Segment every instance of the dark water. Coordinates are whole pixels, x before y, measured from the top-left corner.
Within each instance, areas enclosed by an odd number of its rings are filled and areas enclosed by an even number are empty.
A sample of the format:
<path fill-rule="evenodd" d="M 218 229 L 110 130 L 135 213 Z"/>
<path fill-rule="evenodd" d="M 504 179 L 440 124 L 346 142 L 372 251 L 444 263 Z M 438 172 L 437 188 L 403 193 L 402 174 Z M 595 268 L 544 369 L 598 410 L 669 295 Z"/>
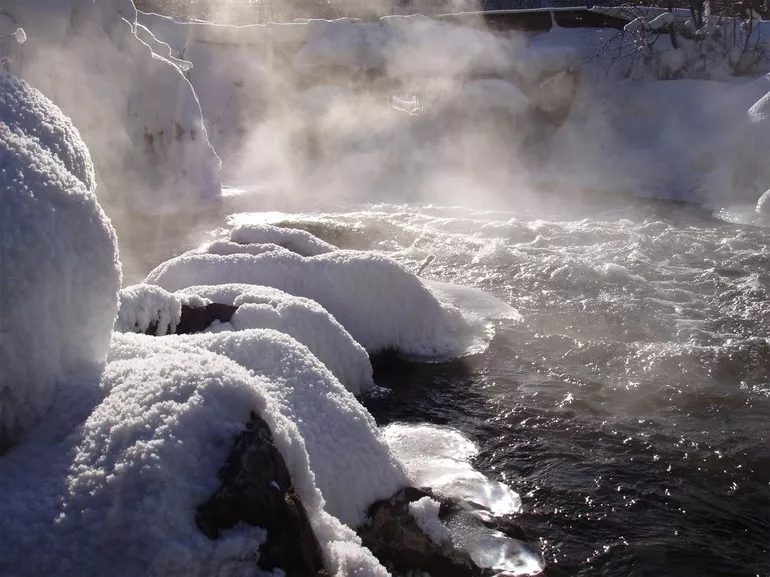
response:
<path fill-rule="evenodd" d="M 668 211 L 638 206 L 622 214 L 604 213 L 601 218 L 534 220 L 516 218 L 489 235 L 476 233 L 490 225 L 449 220 L 431 228 L 429 246 L 435 251 L 447 233 L 470 235 L 488 258 L 452 258 L 469 248 L 457 240 L 436 259 L 446 259 L 439 275 L 483 287 L 514 304 L 525 317 L 524 325 L 501 325 L 489 350 L 483 355 L 446 364 L 378 366 L 377 381 L 393 390 L 392 397 L 368 403 L 371 411 L 382 424 L 395 420 L 426 421 L 454 426 L 473 437 L 482 448 L 476 466 L 493 478 L 505 481 L 522 495 L 524 511 L 519 518 L 528 537 L 541 548 L 553 574 L 594 576 L 770 576 L 770 300 L 769 231 L 717 222 L 685 208 Z"/>
<path fill-rule="evenodd" d="M 368 401 L 368 407 L 382 425 L 395 420 L 445 424 L 462 430 L 478 442 L 481 452 L 475 465 L 489 476 L 509 483 L 522 496 L 521 526 L 546 557 L 550 574 L 613 577 L 770 576 L 770 228 L 730 224 L 691 207 L 641 201 L 602 202 L 490 211 L 430 206 L 378 205 L 352 211 L 243 217 L 303 228 L 341 247 L 382 249 L 414 270 L 429 256 L 435 257 L 424 276 L 485 289 L 517 308 L 526 320 L 519 324 L 500 322 L 494 339 L 485 354 L 442 364 L 382 363 L 376 370 L 376 382 L 393 390 L 388 398 Z M 182 248 L 173 238 L 164 248 L 152 242 L 156 262 Z"/>

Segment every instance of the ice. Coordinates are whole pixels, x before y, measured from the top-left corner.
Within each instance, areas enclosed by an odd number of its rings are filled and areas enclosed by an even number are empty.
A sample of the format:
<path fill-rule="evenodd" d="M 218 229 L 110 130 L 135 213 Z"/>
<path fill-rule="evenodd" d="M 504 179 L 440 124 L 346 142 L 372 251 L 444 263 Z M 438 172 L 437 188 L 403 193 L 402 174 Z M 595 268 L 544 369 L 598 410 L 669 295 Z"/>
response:
<path fill-rule="evenodd" d="M 541 554 L 531 545 L 517 539 L 511 538 L 500 532 L 486 527 L 477 516 L 469 512 L 462 512 L 450 516 L 446 523 L 452 542 L 455 546 L 465 550 L 479 567 L 491 570 L 493 574 L 502 576 L 537 575 L 541 573 L 545 567 L 545 562 Z"/>
<path fill-rule="evenodd" d="M 474 502 L 497 515 L 513 514 L 521 509 L 521 498 L 505 484 L 489 479 L 472 467 L 469 462 L 477 453 L 478 449 L 473 442 L 458 431 L 450 428 L 430 425 L 414 425 L 395 423 L 383 428 L 383 435 L 394 453 L 406 468 L 416 486 L 429 486 L 438 494 Z"/>

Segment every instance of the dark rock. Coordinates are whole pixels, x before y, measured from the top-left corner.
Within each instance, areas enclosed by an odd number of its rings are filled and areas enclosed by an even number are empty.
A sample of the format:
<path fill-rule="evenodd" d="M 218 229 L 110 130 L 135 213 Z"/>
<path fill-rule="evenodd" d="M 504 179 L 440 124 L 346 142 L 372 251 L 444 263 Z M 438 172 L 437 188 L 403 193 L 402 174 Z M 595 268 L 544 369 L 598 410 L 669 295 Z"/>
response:
<path fill-rule="evenodd" d="M 190 334 L 203 331 L 209 327 L 214 321 L 229 322 L 238 307 L 234 306 L 217 303 L 212 303 L 202 307 L 191 307 L 183 304 L 182 307 L 180 321 L 175 330 L 175 334 Z"/>
<path fill-rule="evenodd" d="M 237 436 L 225 465 L 219 472 L 221 486 L 208 501 L 197 508 L 196 525 L 209 539 L 217 539 L 220 530 L 231 528 L 241 522 L 267 530 L 267 541 L 259 547 L 259 566 L 266 570 L 280 568 L 290 577 L 329 577 L 324 565 L 319 544 L 313 532 L 305 509 L 295 489 L 291 476 L 279 451 L 275 446 L 269 426 L 252 411 L 251 418 L 244 431 Z"/>
<path fill-rule="evenodd" d="M 430 490 L 408 487 L 400 490 L 389 499 L 376 502 L 370 507 L 368 521 L 358 531 L 364 545 L 385 565 L 399 572 L 405 573 L 420 571 L 444 577 L 479 577 L 482 573 L 465 552 L 454 549 L 450 546 L 438 546 L 422 531 L 409 511 L 409 504 L 426 496 L 435 498 Z"/>

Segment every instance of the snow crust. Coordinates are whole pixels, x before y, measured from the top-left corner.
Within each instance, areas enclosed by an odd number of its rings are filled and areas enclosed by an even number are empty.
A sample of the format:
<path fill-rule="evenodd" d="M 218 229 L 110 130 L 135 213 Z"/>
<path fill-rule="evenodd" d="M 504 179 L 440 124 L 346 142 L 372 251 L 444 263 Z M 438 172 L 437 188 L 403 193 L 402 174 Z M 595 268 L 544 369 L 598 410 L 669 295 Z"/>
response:
<path fill-rule="evenodd" d="M 85 169 L 90 163 L 88 153 L 71 125 L 49 100 L 21 81 L 4 74 L 0 76 L 0 102 L 0 204 L 2 219 L 0 242 L 0 386 L 0 449 L 13 444 L 45 414 L 51 404 L 57 385 L 67 373 L 99 365 L 105 358 L 108 338 L 117 310 L 117 293 L 121 279 L 115 233 L 109 221 L 84 183 L 67 170 L 68 163 L 74 170 Z"/>
<path fill-rule="evenodd" d="M 325 309 L 370 353 L 392 349 L 407 355 L 426 357 L 460 356 L 473 341 L 470 327 L 457 309 L 436 299 L 417 277 L 384 255 L 351 251 L 336 251 L 312 257 L 272 252 L 260 254 L 211 255 L 193 252 L 182 255 L 164 263 L 149 274 L 145 281 L 173 291 L 200 284 L 241 283 L 270 286 L 294 295 L 313 299 Z"/>

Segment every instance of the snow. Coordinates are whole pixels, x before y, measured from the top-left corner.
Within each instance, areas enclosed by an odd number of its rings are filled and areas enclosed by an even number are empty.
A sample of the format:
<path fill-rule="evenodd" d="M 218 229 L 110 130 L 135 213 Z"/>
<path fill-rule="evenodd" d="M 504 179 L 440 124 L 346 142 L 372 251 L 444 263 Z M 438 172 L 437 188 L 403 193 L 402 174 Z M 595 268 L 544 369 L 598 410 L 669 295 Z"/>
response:
<path fill-rule="evenodd" d="M 451 539 L 449 532 L 439 518 L 440 503 L 432 498 L 426 496 L 409 504 L 409 512 L 416 521 L 421 530 L 437 545 L 441 546 L 449 543 Z"/>
<path fill-rule="evenodd" d="M 218 285 L 189 287 L 177 293 L 177 297 L 188 298 L 191 294 L 210 302 L 239 306 L 230 322 L 211 327 L 214 332 L 263 328 L 273 329 L 289 335 L 307 347 L 335 376 L 352 393 L 359 394 L 373 387 L 372 368 L 367 353 L 351 336 L 337 320 L 315 301 L 305 298 L 293 296 L 273 288 L 255 285 Z"/>
<path fill-rule="evenodd" d="M 306 346 L 341 382 L 352 393 L 359 394 L 373 387 L 372 370 L 367 353 L 327 311 L 313 301 L 299 297 L 290 297 L 277 301 L 273 301 L 263 304 L 242 304 L 229 322 L 233 329 L 267 328 L 274 329 L 293 337 Z"/>
<path fill-rule="evenodd" d="M 253 243 L 260 244 L 276 244 L 303 256 L 313 256 L 328 253 L 338 248 L 322 240 L 303 230 L 283 228 L 267 224 L 242 224 L 234 226 L 230 234 L 231 242 L 246 245 Z"/>
<path fill-rule="evenodd" d="M 94 167 L 88 150 L 79 133 L 69 118 L 64 115 L 60 109 L 41 93 L 27 83 L 0 70 L 0 121 L 4 122 L 13 132 L 21 133 L 30 138 L 63 164 L 66 170 L 79 179 L 88 191 L 93 192 L 96 186 Z"/>
<path fill-rule="evenodd" d="M 182 336 L 171 336 L 160 339 L 181 351 L 192 351 L 201 347 L 228 357 L 264 379 L 262 390 L 282 415 L 297 426 L 303 438 L 315 480 L 326 502 L 325 510 L 353 528 L 364 520 L 367 507 L 376 500 L 387 498 L 408 483 L 407 477 L 382 437 L 372 417 L 356 399 L 306 347 L 287 335 L 271 330 L 261 329 Z M 291 453 L 282 451 L 285 459 L 292 460 Z"/>
<path fill-rule="evenodd" d="M 98 366 L 105 358 L 108 337 L 117 311 L 117 293 L 121 280 L 115 233 L 92 193 L 78 177 L 69 172 L 63 158 L 76 170 L 88 166 L 88 154 L 77 135 L 55 106 L 38 92 L 10 76 L 2 74 L 0 80 L 0 199 L 3 223 L 0 238 L 0 324 L 0 448 L 13 444 L 45 414 L 51 403 L 59 381 L 68 373 Z M 59 156 L 51 155 L 50 148 L 59 152 Z"/>
<path fill-rule="evenodd" d="M 766 190 L 757 201 L 756 212 L 762 214 L 766 215 L 770 215 L 770 189 Z"/>
<path fill-rule="evenodd" d="M 277 244 L 268 243 L 250 244 L 241 244 L 226 240 L 217 240 L 206 244 L 199 249 L 199 252 L 211 254 L 223 255 L 238 254 L 251 254 L 255 255 L 270 252 L 292 252 L 287 249 Z"/>
<path fill-rule="evenodd" d="M 93 154 L 100 181 L 106 183 L 96 191 L 101 202 L 111 210 L 155 214 L 173 211 L 196 210 L 217 200 L 221 191 L 219 178 L 220 160 L 209 143 L 198 100 L 189 82 L 178 67 L 162 56 L 154 54 L 149 46 L 137 38 L 134 28 L 136 12 L 131 0 L 115 0 L 95 3 L 89 0 L 62 0 L 54 7 L 49 0 L 30 0 L 10 3 L 4 12 L 28 32 L 34 40 L 12 50 L 10 56 L 11 70 L 41 90 L 73 119 Z"/>
<path fill-rule="evenodd" d="M 417 277 L 383 254 L 348 251 L 336 251 L 311 257 L 273 252 L 258 254 L 215 255 L 190 252 L 163 263 L 148 275 L 145 282 L 158 285 L 170 291 L 201 284 L 240 283 L 270 286 L 294 295 L 313 299 L 325 309 L 370 353 L 393 349 L 407 355 L 422 357 L 454 357 L 462 354 L 473 341 L 472 331 L 458 310 L 437 300 Z"/>
<path fill-rule="evenodd" d="M 361 564 L 361 575 L 383 576 L 387 574 L 351 531 L 323 510 L 323 498 L 315 485 L 302 436 L 295 423 L 285 418 L 266 392 L 266 381 L 226 358 L 192 345 L 181 351 L 168 344 L 173 337 L 158 338 L 141 335 L 116 335 L 102 381 L 74 382 L 57 397 L 58 414 L 41 426 L 36 438 L 3 458 L 0 485 L 4 498 L 0 504 L 0 532 L 4 537 L 3 547 L 14 554 L 0 557 L 0 572 L 7 576 L 51 574 L 63 576 L 113 575 L 117 577 L 139 575 L 257 575 L 258 545 L 266 536 L 261 529 L 239 525 L 213 541 L 204 536 L 195 525 L 195 507 L 208 499 L 219 484 L 216 474 L 228 455 L 234 435 L 242 430 L 252 409 L 262 416 L 273 431 L 276 444 L 285 457 L 333 575 L 349 575 L 346 565 Z M 345 413 L 337 416 L 337 429 L 344 429 Z"/>
<path fill-rule="evenodd" d="M 120 307 L 115 325 L 115 330 L 121 332 L 134 332 L 145 333 L 153 324 L 157 329 L 152 333 L 158 336 L 173 333 L 181 318 L 182 299 L 178 296 L 168 292 L 154 285 L 144 284 L 139 284 L 123 288 L 119 294 Z"/>

